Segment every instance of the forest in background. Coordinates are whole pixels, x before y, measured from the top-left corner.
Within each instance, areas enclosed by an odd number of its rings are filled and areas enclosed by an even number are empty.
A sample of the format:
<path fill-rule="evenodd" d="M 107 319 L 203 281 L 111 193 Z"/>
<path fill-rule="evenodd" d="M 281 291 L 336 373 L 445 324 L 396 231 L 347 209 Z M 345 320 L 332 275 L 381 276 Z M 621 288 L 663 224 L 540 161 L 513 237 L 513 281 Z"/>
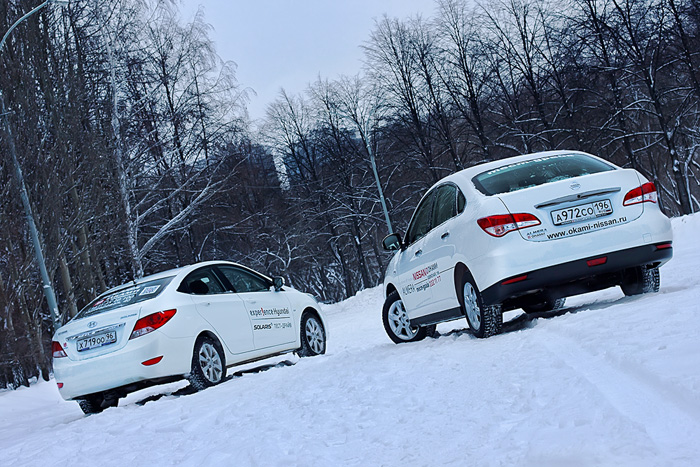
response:
<path fill-rule="evenodd" d="M 50 5 L 15 30 L 0 53 L 0 86 L 52 283 L 56 291 L 62 323 L 103 290 L 147 274 L 208 259 L 229 259 L 273 275 L 284 275 L 288 283 L 325 301 L 338 301 L 381 282 L 389 257 L 380 250 L 381 239 L 388 233 L 370 161 L 375 160 L 394 230 L 404 230 L 421 195 L 441 177 L 475 164 L 538 150 L 575 149 L 597 154 L 621 166 L 635 168 L 657 184 L 662 209 L 671 217 L 700 210 L 700 4 L 691 0 L 437 0 L 433 17 L 380 18 L 363 45 L 366 66 L 353 77 L 319 78 L 299 95 L 280 92 L 261 123 L 252 125 L 245 111 L 248 91 L 236 82 L 234 64 L 221 61 L 209 36 L 210 28 L 200 14 L 190 23 L 181 21 L 175 3 L 159 0 L 73 0 L 66 6 Z M 27 385 L 32 377 L 48 379 L 51 369 L 50 341 L 53 330 L 8 149 L 8 133 L 1 131 L 0 146 L 0 388 Z M 0 34 L 40 1 L 36 0 L 9 0 L 0 3 Z"/>

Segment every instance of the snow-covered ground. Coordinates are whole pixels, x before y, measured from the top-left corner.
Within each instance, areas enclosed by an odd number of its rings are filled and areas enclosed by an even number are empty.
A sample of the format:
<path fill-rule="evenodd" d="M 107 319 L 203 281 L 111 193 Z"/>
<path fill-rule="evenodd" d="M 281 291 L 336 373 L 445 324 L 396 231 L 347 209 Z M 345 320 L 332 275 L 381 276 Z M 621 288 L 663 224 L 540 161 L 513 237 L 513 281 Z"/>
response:
<path fill-rule="evenodd" d="M 201 465 L 464 465 L 487 466 L 700 466 L 700 248 L 697 244 L 700 215 L 674 219 L 674 259 L 661 269 L 661 293 L 627 299 L 616 289 L 569 299 L 566 312 L 533 318 L 511 311 L 505 334 L 479 341 L 466 330 L 466 320 L 439 325 L 440 337 L 413 344 L 395 345 L 385 336 L 380 319 L 381 290 L 367 290 L 340 304 L 326 306 L 330 336 L 327 356 L 300 360 L 292 355 L 272 360 L 273 367 L 258 368 L 201 393 L 186 395 L 172 394 L 187 385 L 181 382 L 133 394 L 102 414 L 85 417 L 75 402 L 63 402 L 52 382 L 0 393 L 0 465 L 124 466 Z"/>

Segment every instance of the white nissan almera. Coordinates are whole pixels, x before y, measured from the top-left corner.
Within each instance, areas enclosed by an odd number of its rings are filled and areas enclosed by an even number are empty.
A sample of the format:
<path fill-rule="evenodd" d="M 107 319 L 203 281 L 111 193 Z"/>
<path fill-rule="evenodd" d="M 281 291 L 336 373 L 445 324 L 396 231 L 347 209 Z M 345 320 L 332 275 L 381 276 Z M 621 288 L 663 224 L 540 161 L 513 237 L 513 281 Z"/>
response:
<path fill-rule="evenodd" d="M 431 188 L 418 204 L 403 239 L 398 233 L 384 238 L 384 248 L 396 252 L 387 269 L 384 285 L 386 299 L 383 309 L 383 323 L 388 336 L 396 343 L 417 341 L 432 333 L 436 324 L 466 316 L 469 327 L 477 337 L 488 337 L 501 331 L 503 311 L 520 308 L 526 312 L 547 311 L 563 307 L 565 297 L 619 285 L 627 296 L 659 290 L 659 267 L 672 257 L 672 234 L 670 221 L 658 208 L 656 186 L 633 169 L 623 169 L 595 156 L 576 151 L 553 151 L 519 156 L 471 167 L 444 178 Z"/>
<path fill-rule="evenodd" d="M 61 396 L 67 400 L 77 400 L 84 413 L 97 413 L 110 406 L 116 406 L 119 398 L 131 392 L 153 385 L 187 378 L 194 389 L 199 390 L 221 382 L 225 377 L 227 367 L 293 351 L 302 356 L 312 356 L 326 353 L 326 331 L 325 320 L 315 299 L 284 285 L 282 278 L 272 279 L 234 263 L 218 261 L 201 263 L 152 275 L 107 291 L 91 302 L 68 323 L 56 331 L 52 344 L 54 374 Z"/>

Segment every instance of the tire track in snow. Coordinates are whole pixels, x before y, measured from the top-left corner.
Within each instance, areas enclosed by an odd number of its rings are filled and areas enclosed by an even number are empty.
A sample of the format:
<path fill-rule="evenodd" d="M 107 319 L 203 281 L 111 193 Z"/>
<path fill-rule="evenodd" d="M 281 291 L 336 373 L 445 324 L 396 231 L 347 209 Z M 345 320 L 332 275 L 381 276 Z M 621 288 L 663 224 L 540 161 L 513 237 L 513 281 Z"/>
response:
<path fill-rule="evenodd" d="M 641 367 L 629 369 L 624 367 L 625 363 L 612 362 L 603 356 L 596 355 L 585 349 L 573 339 L 551 329 L 543 329 L 544 337 L 542 344 L 550 351 L 599 390 L 611 405 L 622 415 L 644 427 L 651 440 L 658 449 L 672 458 L 688 460 L 682 453 L 687 452 L 687 448 L 695 445 L 700 434 L 700 406 L 675 388 L 664 383 Z"/>

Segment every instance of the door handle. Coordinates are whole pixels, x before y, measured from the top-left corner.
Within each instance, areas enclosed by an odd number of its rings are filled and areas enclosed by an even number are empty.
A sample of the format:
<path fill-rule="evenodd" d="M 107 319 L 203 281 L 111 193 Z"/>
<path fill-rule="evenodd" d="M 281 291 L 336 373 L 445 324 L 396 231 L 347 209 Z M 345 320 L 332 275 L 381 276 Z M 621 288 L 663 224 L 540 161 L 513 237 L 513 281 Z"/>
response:
<path fill-rule="evenodd" d="M 251 304 L 256 304 L 257 302 L 256 300 L 248 299 L 247 302 Z"/>
<path fill-rule="evenodd" d="M 422 250 L 420 249 L 415 252 L 415 256 L 420 256 L 422 254 Z"/>
<path fill-rule="evenodd" d="M 449 237 L 450 235 L 449 231 L 446 232 L 441 235 L 441 239 L 443 239 L 443 240 Z"/>

